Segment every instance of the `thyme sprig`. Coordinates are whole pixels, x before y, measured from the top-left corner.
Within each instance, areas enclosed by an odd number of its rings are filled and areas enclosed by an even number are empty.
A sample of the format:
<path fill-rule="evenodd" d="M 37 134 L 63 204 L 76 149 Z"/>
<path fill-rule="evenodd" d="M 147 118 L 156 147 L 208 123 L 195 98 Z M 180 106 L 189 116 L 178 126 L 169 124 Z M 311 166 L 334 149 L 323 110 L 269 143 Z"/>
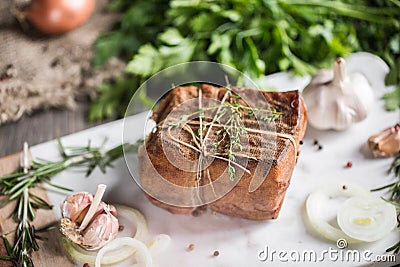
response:
<path fill-rule="evenodd" d="M 399 211 L 398 218 L 398 223 L 397 227 L 400 228 L 400 219 L 399 221 L 400 215 L 400 162 L 400 155 L 398 155 L 394 160 L 389 170 L 389 173 L 393 173 L 397 179 L 398 180 L 394 182 L 389 184 L 382 187 L 371 190 L 372 191 L 388 190 L 391 194 L 388 200 L 386 200 L 392 203 L 392 204 L 396 206 L 397 210 Z M 397 255 L 400 251 L 400 241 L 395 244 L 386 250 L 386 252 L 392 252 Z"/>
<path fill-rule="evenodd" d="M 201 103 L 201 89 L 199 89 L 199 109 L 189 114 L 181 115 L 178 120 L 173 120 L 168 123 L 168 127 L 178 127 L 183 126 L 183 129 L 188 130 L 193 135 L 193 130 L 186 126 L 192 122 L 192 116 L 199 115 L 199 128 L 197 131 L 197 137 L 193 137 L 193 140 L 196 145 L 200 140 L 201 145 L 196 148 L 189 144 L 184 143 L 174 138 L 174 140 L 191 148 L 200 153 L 199 157 L 199 161 L 203 160 L 206 156 L 217 158 L 228 162 L 228 171 L 229 177 L 232 181 L 236 179 L 236 166 L 248 172 L 248 170 L 236 162 L 237 154 L 244 150 L 239 137 L 248 133 L 242 121 L 243 115 L 253 116 L 265 122 L 270 123 L 278 119 L 281 113 L 273 109 L 269 109 L 255 108 L 242 105 L 239 101 L 240 96 L 234 93 L 228 84 L 226 87 L 226 92 L 219 104 L 203 107 Z M 209 151 L 205 151 L 207 148 L 207 142 L 209 139 L 209 135 L 213 127 L 220 127 L 213 133 L 219 138 L 211 144 L 215 150 L 221 149 L 224 153 L 222 158 L 219 153 L 213 154 Z M 213 118 L 207 121 L 204 115 L 204 111 L 215 111 Z M 204 135 L 204 130 L 207 133 Z M 197 176 L 200 176 L 199 172 Z M 197 180 L 201 179 L 198 177 Z"/>
<path fill-rule="evenodd" d="M 124 151 L 130 151 L 134 149 L 134 145 L 120 145 L 108 150 L 104 149 L 104 143 L 99 147 L 93 147 L 89 141 L 87 146 L 75 147 L 66 147 L 58 140 L 59 151 L 62 157 L 60 161 L 51 161 L 40 159 L 34 160 L 28 163 L 27 156 L 27 145 L 24 145 L 24 153 L 23 166 L 13 173 L 0 177 L 0 196 L 7 197 L 0 204 L 0 209 L 13 201 L 18 202 L 13 212 L 12 217 L 18 223 L 15 232 L 14 244 L 12 246 L 4 234 L 3 239 L 8 255 L 4 255 L 0 256 L 0 260 L 8 260 L 13 262 L 14 266 L 33 267 L 31 253 L 38 250 L 39 246 L 37 240 L 44 239 L 37 234 L 43 231 L 54 229 L 54 225 L 43 229 L 37 230 L 31 223 L 35 219 L 37 210 L 42 209 L 48 210 L 54 207 L 46 201 L 29 190 L 43 184 L 47 184 L 55 188 L 70 191 L 72 190 L 62 186 L 54 184 L 50 181 L 52 177 L 69 168 L 74 167 L 85 168 L 87 177 L 97 166 L 104 173 L 107 167 L 111 167 L 113 161 L 123 156 Z"/>

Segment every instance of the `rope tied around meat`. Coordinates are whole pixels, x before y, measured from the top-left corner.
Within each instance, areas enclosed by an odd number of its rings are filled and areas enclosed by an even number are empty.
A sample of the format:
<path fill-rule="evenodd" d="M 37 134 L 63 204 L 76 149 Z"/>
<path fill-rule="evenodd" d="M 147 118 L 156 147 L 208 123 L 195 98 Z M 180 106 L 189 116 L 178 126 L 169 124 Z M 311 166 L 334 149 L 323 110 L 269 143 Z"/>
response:
<path fill-rule="evenodd" d="M 236 172 L 235 167 L 241 169 L 247 174 L 251 174 L 250 170 L 236 161 L 236 157 L 258 160 L 256 157 L 242 153 L 243 147 L 240 143 L 240 139 L 239 135 L 250 133 L 273 136 L 279 138 L 290 141 L 293 145 L 295 155 L 297 155 L 297 147 L 295 139 L 292 135 L 268 130 L 249 128 L 240 123 L 242 112 L 246 111 L 250 114 L 257 115 L 263 114 L 264 121 L 271 123 L 275 121 L 282 113 L 274 110 L 259 109 L 241 105 L 234 99 L 241 98 L 233 92 L 228 85 L 220 103 L 209 107 L 203 107 L 203 93 L 200 87 L 198 89 L 198 111 L 187 115 L 182 115 L 178 121 L 173 121 L 166 123 L 166 119 L 159 122 L 156 127 L 166 128 L 166 135 L 169 139 L 198 153 L 198 157 L 196 169 L 196 177 L 195 184 L 197 196 L 200 200 L 200 183 L 203 178 L 207 178 L 215 195 L 214 189 L 209 170 L 203 168 L 205 159 L 209 157 L 227 162 L 229 176 L 232 181 L 236 178 Z M 171 131 L 179 126 L 190 135 L 190 142 L 186 142 L 174 136 Z M 220 129 L 214 132 L 221 138 L 212 144 L 217 151 L 210 150 L 207 141 L 210 141 L 210 135 L 214 127 Z M 205 110 L 209 111 L 216 110 L 210 122 L 204 115 Z M 222 117 L 227 115 L 228 109 L 232 112 L 228 117 L 227 121 L 221 123 Z M 218 152 L 218 148 L 221 144 L 225 144 L 224 153 Z M 197 121 L 189 118 L 194 115 L 199 115 Z M 197 126 L 198 130 L 197 135 L 192 126 Z M 229 141 L 225 141 L 228 137 Z"/>

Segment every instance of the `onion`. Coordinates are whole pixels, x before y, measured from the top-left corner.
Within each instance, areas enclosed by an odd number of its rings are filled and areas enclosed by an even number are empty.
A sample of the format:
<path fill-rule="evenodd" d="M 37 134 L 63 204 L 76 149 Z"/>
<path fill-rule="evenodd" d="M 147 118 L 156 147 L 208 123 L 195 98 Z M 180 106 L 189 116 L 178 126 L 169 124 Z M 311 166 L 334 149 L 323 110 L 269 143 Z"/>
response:
<path fill-rule="evenodd" d="M 338 212 L 337 219 L 340 228 L 349 236 L 356 239 L 368 242 L 376 241 L 384 237 L 396 227 L 397 223 L 397 215 L 395 206 L 371 195 L 371 196 L 354 197 L 347 200 L 340 208 Z"/>
<path fill-rule="evenodd" d="M 169 246 L 171 239 L 169 235 L 163 234 L 161 234 L 157 236 L 156 235 L 155 239 L 150 242 L 150 244 L 148 244 L 149 249 L 152 256 L 155 256 L 160 252 L 164 250 Z"/>
<path fill-rule="evenodd" d="M 120 225 L 123 226 L 123 230 L 118 234 L 118 237 L 133 237 L 143 242 L 145 242 L 147 238 L 148 234 L 148 230 L 146 221 L 142 213 L 135 209 L 122 205 L 114 205 L 117 211 L 118 220 Z"/>
<path fill-rule="evenodd" d="M 325 208 L 320 205 L 329 198 L 345 197 L 362 196 L 370 195 L 368 190 L 358 185 L 353 183 L 343 182 L 333 181 L 335 182 L 328 182 L 318 189 L 310 194 L 306 202 L 306 209 L 309 220 L 314 229 L 320 234 L 329 240 L 336 241 L 340 239 L 345 239 L 349 243 L 354 243 L 361 242 L 357 239 L 354 239 L 347 235 L 340 229 L 329 224 L 328 222 L 321 218 L 320 213 L 321 215 L 320 208 Z"/>
<path fill-rule="evenodd" d="M 117 211 L 119 224 L 123 226 L 123 230 L 118 233 L 117 237 L 133 237 L 145 243 L 148 233 L 147 224 L 144 217 L 138 210 L 122 205 L 114 205 Z M 89 251 L 77 245 L 70 241 L 66 238 L 63 238 L 63 243 L 67 253 L 69 254 L 73 261 L 80 265 L 87 263 L 94 265 L 97 255 L 98 251 Z M 109 253 L 102 258 L 101 263 L 104 264 L 114 264 L 123 261 L 131 256 L 136 251 L 130 247 L 128 248 L 116 251 L 113 253 Z"/>
<path fill-rule="evenodd" d="M 142 242 L 136 239 L 128 237 L 121 237 L 123 238 L 118 238 L 112 241 L 102 248 L 98 252 L 95 263 L 95 267 L 101 267 L 102 259 L 105 253 L 112 251 L 111 255 L 114 255 L 114 252 L 126 250 L 120 247 L 128 246 L 134 249 L 135 253 L 134 254 L 136 261 L 136 263 L 130 266 L 152 267 L 152 258 L 149 250 L 146 245 Z"/>
<path fill-rule="evenodd" d="M 62 34 L 77 27 L 86 21 L 93 12 L 95 5 L 95 0 L 32 0 L 32 1 L 28 8 L 21 12 L 16 12 L 17 17 L 25 18 L 25 17 L 29 19 L 33 25 L 41 31 L 48 34 Z"/>
<path fill-rule="evenodd" d="M 83 248 L 67 239 L 67 238 L 63 237 L 63 244 L 67 253 L 77 265 L 81 266 L 85 263 L 87 263 L 91 266 L 95 265 L 96 260 L 99 250 L 95 251 L 89 251 Z M 129 248 L 122 249 L 113 251 L 113 253 L 109 253 L 101 258 L 101 263 L 105 265 L 110 265 L 118 263 L 127 259 L 135 253 L 135 249 L 129 247 Z"/>

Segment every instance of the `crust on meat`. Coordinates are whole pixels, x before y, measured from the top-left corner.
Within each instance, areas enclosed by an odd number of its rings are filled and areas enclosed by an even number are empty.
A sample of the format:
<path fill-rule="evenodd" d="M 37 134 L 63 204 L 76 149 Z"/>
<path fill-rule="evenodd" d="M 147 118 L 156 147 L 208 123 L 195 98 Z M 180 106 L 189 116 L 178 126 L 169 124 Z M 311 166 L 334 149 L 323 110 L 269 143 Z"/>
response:
<path fill-rule="evenodd" d="M 158 200 L 167 195 L 174 197 L 179 203 L 179 198 L 185 197 L 176 192 L 167 191 L 160 179 L 154 177 L 161 177 L 171 183 L 182 186 L 195 188 L 196 173 L 182 170 L 169 162 L 170 158 L 165 155 L 161 137 L 161 130 L 157 130 L 148 136 L 144 146 L 140 147 L 138 154 L 139 164 L 138 169 L 141 186 L 146 193 L 148 188 L 152 189 L 151 196 L 147 195 L 152 203 L 175 214 L 188 214 L 202 210 L 207 207 L 217 212 L 233 216 L 257 220 L 276 219 L 279 213 L 298 157 L 299 144 L 305 133 L 307 121 L 307 113 L 303 98 L 297 90 L 288 92 L 261 92 L 269 106 L 282 113 L 283 119 L 276 128 L 276 132 L 292 136 L 295 142 L 288 139 L 279 139 L 273 156 L 265 160 L 270 160 L 272 164 L 259 187 L 255 191 L 249 192 L 249 187 L 252 181 L 254 172 L 260 162 L 252 159 L 248 160 L 246 168 L 250 170 L 250 174 L 244 173 L 233 189 L 221 198 L 204 206 L 198 207 L 183 207 L 167 204 Z M 157 123 L 161 123 L 175 107 L 187 100 L 198 97 L 199 88 L 194 86 L 176 87 L 163 99 L 154 113 L 153 118 Z M 222 175 L 229 175 L 223 173 L 227 166 L 227 162 L 216 159 L 208 168 L 212 181 Z M 225 89 L 207 85 L 201 85 L 202 96 L 221 100 L 225 93 Z M 249 139 L 249 144 L 260 157 L 265 154 L 262 150 L 257 152 L 258 146 L 257 142 L 264 142 L 255 137 Z M 250 96 L 260 94 L 260 92 L 252 89 L 240 89 Z M 184 150 L 184 148 L 178 146 L 178 149 Z M 180 160 L 176 155 L 175 160 Z"/>

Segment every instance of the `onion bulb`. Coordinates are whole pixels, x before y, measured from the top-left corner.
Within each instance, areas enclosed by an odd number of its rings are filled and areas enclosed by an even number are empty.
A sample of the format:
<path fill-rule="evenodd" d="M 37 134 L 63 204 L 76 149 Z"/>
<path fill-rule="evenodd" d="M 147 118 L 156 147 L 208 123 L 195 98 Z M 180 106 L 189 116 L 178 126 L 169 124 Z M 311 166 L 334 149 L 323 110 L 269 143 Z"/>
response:
<path fill-rule="evenodd" d="M 65 33 L 77 27 L 85 22 L 93 12 L 95 5 L 95 0 L 32 0 L 28 8 L 24 11 L 16 12 L 17 17 L 26 18 L 38 29 L 44 33 L 49 34 L 54 34 L 56 35 Z"/>
<path fill-rule="evenodd" d="M 343 231 L 345 233 L 349 236 L 356 239 L 368 242 L 376 241 L 384 237 L 396 227 L 397 223 L 397 218 L 395 206 L 371 195 L 367 197 L 365 196 L 354 197 L 345 201 L 338 211 L 337 220 L 340 227 Z"/>

